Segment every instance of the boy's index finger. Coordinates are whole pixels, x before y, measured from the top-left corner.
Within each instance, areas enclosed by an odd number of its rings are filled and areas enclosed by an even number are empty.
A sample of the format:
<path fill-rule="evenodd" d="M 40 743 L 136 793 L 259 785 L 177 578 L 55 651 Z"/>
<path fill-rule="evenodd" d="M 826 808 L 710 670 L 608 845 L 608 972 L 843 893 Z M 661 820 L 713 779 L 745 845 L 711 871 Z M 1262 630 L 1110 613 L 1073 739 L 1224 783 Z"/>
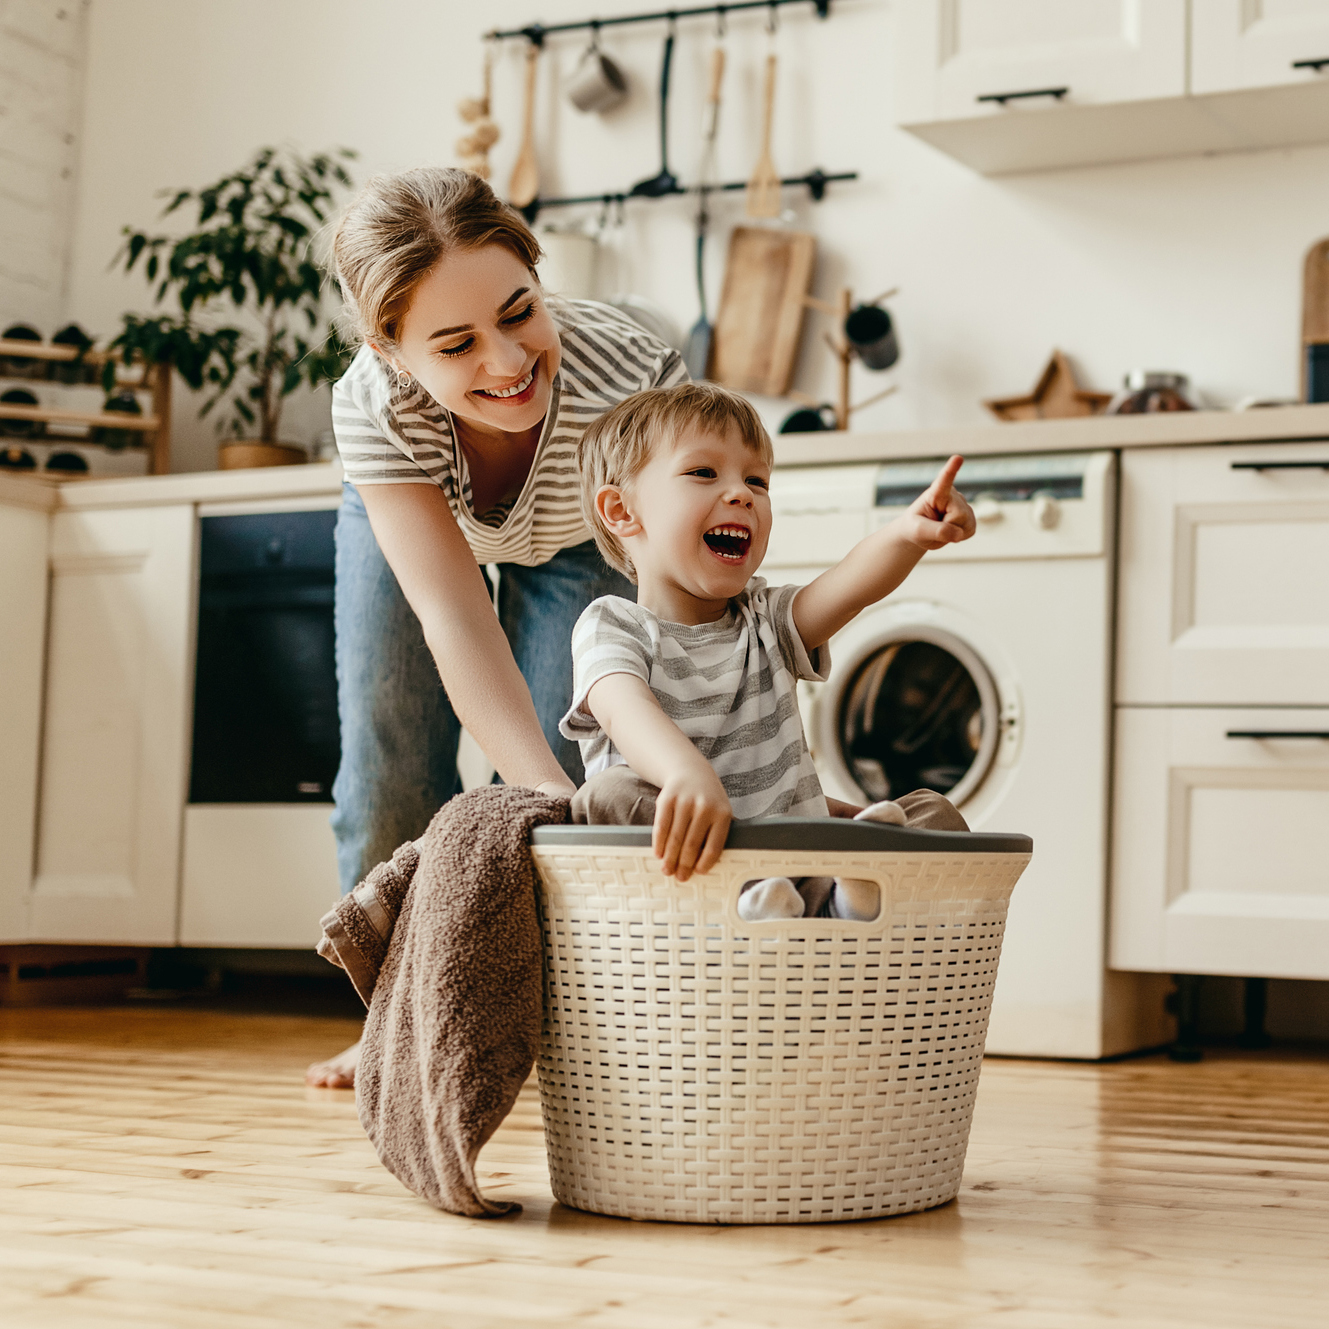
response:
<path fill-rule="evenodd" d="M 952 455 L 943 467 L 931 486 L 932 502 L 940 510 L 944 512 L 951 497 L 954 481 L 965 459 L 959 455 Z"/>

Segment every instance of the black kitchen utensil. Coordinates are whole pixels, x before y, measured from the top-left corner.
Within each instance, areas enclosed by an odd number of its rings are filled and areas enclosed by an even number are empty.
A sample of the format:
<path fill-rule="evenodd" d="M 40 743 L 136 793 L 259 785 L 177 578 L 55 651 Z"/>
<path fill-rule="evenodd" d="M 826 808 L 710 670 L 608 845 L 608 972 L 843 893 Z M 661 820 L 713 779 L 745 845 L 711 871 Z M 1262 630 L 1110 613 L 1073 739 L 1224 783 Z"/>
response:
<path fill-rule="evenodd" d="M 823 404 L 815 407 L 801 407 L 786 417 L 779 429 L 779 434 L 830 431 L 838 428 L 834 407 L 828 404 Z"/>
<path fill-rule="evenodd" d="M 668 106 L 674 33 L 672 27 L 665 40 L 662 62 L 660 120 L 661 170 L 658 174 L 634 185 L 630 192 L 633 196 L 658 197 L 683 192 L 677 179 L 669 169 L 667 148 L 668 138 Z"/>
<path fill-rule="evenodd" d="M 705 248 L 710 219 L 708 198 L 715 178 L 715 158 L 721 88 L 726 56 L 723 46 L 717 46 L 712 53 L 709 94 L 706 111 L 703 155 L 698 188 L 698 210 L 696 216 L 695 268 L 700 315 L 690 330 L 684 352 L 684 362 L 693 381 L 705 380 L 708 372 L 713 335 L 713 327 L 709 320 L 705 285 L 704 262 Z"/>
<path fill-rule="evenodd" d="M 899 349 L 891 318 L 887 311 L 874 304 L 866 304 L 857 306 L 846 318 L 844 326 L 845 337 L 862 363 L 869 369 L 881 371 L 893 366 L 899 358 Z"/>

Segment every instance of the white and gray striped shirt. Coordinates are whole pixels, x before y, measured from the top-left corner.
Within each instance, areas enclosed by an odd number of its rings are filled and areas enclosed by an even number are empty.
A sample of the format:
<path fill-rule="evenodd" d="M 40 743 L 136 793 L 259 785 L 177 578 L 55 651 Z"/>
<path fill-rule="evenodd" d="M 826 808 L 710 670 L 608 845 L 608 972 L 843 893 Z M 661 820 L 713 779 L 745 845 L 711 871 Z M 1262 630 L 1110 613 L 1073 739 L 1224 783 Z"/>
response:
<path fill-rule="evenodd" d="M 829 812 L 803 732 L 796 696 L 797 678 L 825 681 L 831 666 L 826 645 L 809 654 L 793 621 L 792 605 L 799 586 L 767 587 L 763 579 L 755 576 L 718 622 L 694 626 L 662 621 L 647 608 L 613 595 L 595 600 L 581 615 L 573 632 L 574 700 L 559 729 L 566 738 L 579 740 L 587 778 L 625 760 L 585 705 L 591 685 L 610 674 L 629 673 L 644 680 L 664 712 L 684 732 L 719 775 L 739 820 L 778 815 L 826 816 Z"/>
<path fill-rule="evenodd" d="M 457 444 L 451 415 L 414 382 L 401 393 L 383 360 L 365 345 L 333 389 L 332 422 L 346 479 L 356 486 L 398 483 L 433 484 L 440 486 L 477 561 L 539 566 L 559 551 L 593 538 L 580 513 L 576 449 L 583 431 L 595 418 L 640 390 L 684 381 L 687 376 L 680 355 L 613 308 L 593 301 L 549 300 L 562 345 L 562 365 L 556 377 L 545 425 L 527 480 L 516 497 L 482 514 L 473 513 L 471 486 L 464 455 Z"/>

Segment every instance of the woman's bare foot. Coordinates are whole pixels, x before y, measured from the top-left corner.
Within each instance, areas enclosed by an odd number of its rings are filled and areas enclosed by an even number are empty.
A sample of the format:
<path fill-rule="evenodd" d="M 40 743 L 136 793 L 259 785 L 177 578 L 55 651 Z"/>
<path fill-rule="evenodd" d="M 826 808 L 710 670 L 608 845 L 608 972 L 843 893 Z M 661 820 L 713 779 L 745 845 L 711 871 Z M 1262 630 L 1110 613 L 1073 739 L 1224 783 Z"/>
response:
<path fill-rule="evenodd" d="M 311 1065 L 306 1072 L 306 1084 L 313 1087 L 332 1088 L 354 1088 L 355 1076 L 361 1051 L 361 1041 L 357 1042 L 334 1057 Z"/>

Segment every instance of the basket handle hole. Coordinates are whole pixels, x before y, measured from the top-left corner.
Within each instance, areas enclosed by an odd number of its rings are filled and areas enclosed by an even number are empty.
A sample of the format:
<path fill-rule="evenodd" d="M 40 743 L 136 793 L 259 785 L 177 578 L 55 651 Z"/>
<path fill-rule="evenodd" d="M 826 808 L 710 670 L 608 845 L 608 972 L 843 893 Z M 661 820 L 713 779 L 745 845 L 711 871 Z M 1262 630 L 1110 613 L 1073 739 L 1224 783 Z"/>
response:
<path fill-rule="evenodd" d="M 772 921 L 811 917 L 831 917 L 842 921 L 873 922 L 881 916 L 881 887 L 876 881 L 844 877 L 816 877 L 787 875 L 748 879 L 740 885 L 737 909 L 740 917 L 747 922 Z"/>

